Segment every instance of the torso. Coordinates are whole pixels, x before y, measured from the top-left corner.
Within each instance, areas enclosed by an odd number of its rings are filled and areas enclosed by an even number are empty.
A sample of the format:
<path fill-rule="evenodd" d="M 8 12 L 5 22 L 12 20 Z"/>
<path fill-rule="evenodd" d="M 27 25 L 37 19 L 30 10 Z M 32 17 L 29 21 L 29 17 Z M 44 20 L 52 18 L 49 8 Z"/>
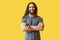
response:
<path fill-rule="evenodd" d="M 40 35 L 39 31 L 33 31 L 31 32 L 26 32 L 25 39 L 26 40 L 40 40 Z M 35 26 L 38 25 L 39 21 L 38 22 L 39 17 L 38 16 L 36 17 L 32 17 L 26 16 L 26 23 L 27 25 L 31 25 Z M 32 19 L 32 24 L 31 22 Z"/>

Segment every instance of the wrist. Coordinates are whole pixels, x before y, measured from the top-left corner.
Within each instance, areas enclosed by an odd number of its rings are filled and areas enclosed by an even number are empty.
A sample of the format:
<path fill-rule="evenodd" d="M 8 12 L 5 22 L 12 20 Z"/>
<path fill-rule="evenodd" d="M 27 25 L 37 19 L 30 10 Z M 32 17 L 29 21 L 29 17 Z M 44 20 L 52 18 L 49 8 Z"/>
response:
<path fill-rule="evenodd" d="M 30 29 L 30 24 L 29 27 Z"/>

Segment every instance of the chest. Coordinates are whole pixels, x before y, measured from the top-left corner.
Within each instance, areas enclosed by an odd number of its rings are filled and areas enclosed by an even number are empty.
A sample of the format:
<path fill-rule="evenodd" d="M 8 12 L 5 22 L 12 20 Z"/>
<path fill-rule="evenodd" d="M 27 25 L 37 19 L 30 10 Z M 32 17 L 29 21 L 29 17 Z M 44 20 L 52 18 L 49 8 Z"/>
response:
<path fill-rule="evenodd" d="M 27 25 L 34 25 L 34 26 L 38 25 L 38 18 L 27 18 L 26 21 Z"/>

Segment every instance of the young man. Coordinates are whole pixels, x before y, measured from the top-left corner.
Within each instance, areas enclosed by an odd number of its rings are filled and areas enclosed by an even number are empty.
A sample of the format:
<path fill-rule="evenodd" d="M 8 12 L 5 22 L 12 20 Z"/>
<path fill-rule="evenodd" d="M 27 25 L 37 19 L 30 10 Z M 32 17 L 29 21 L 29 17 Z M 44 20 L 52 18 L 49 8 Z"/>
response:
<path fill-rule="evenodd" d="M 37 14 L 37 7 L 35 3 L 34 2 L 30 2 L 27 7 L 26 10 L 26 11 L 23 17 L 22 18 L 22 26 L 21 24 L 22 30 L 26 32 L 25 35 L 25 40 L 41 40 L 39 31 L 42 31 L 44 28 L 43 19 L 39 16 Z"/>

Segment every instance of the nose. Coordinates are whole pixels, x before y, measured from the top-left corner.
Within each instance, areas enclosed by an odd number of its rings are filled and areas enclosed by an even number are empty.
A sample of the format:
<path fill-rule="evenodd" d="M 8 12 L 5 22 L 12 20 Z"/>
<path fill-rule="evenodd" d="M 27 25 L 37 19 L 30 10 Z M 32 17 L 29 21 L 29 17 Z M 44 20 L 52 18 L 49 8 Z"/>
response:
<path fill-rule="evenodd" d="M 29 8 L 32 10 L 33 10 L 33 8 Z"/>

